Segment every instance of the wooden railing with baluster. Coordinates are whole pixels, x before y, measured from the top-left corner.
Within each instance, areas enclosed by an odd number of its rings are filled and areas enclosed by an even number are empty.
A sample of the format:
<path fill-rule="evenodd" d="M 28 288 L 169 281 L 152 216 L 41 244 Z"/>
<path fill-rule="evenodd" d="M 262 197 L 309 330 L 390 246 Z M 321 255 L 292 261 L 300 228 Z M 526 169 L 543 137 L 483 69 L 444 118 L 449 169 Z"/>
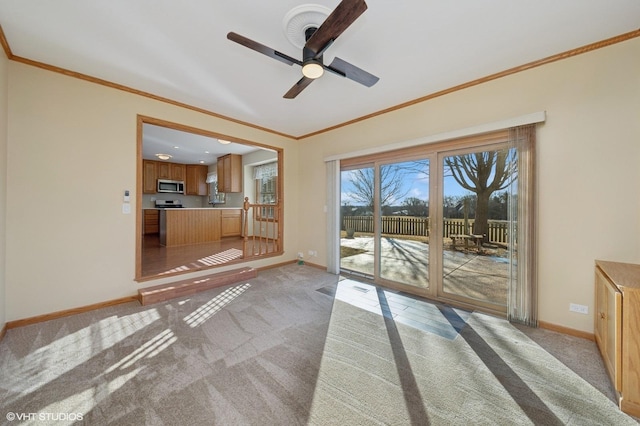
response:
<path fill-rule="evenodd" d="M 251 204 L 246 196 L 243 205 L 244 214 L 243 235 L 243 248 L 244 258 L 264 256 L 276 254 L 281 251 L 281 228 L 279 225 L 279 219 L 281 216 L 281 204 Z"/>

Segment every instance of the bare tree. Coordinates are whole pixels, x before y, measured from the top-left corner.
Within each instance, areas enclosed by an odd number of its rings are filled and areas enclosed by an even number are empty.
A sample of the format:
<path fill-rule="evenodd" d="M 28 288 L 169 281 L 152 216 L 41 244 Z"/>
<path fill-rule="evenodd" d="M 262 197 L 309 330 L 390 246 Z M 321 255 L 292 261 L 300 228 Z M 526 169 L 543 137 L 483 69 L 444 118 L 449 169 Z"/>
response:
<path fill-rule="evenodd" d="M 381 190 L 380 205 L 385 206 L 389 205 L 405 196 L 407 192 L 402 190 L 404 172 L 401 167 L 393 165 L 385 165 L 380 168 L 380 180 Z M 353 192 L 349 193 L 350 198 L 356 202 L 368 207 L 373 211 L 375 194 L 374 177 L 374 168 L 362 168 L 354 170 L 350 174 L 349 179 L 354 188 Z"/>
<path fill-rule="evenodd" d="M 505 189 L 517 178 L 517 160 L 514 152 L 505 149 L 498 151 L 488 151 L 455 156 L 446 157 L 444 161 L 455 180 L 461 187 L 475 193 L 476 199 L 474 233 L 478 235 L 485 235 L 486 240 L 490 197 L 493 193 Z"/>

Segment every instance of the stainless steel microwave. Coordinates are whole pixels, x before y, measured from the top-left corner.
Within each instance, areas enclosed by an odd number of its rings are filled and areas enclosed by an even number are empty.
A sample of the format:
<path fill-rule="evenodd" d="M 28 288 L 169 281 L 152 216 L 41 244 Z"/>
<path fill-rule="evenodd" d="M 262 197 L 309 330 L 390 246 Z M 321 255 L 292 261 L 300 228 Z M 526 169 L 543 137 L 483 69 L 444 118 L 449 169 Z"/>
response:
<path fill-rule="evenodd" d="M 179 181 L 159 179 L 157 181 L 157 193 L 177 193 L 184 194 L 184 181 Z"/>

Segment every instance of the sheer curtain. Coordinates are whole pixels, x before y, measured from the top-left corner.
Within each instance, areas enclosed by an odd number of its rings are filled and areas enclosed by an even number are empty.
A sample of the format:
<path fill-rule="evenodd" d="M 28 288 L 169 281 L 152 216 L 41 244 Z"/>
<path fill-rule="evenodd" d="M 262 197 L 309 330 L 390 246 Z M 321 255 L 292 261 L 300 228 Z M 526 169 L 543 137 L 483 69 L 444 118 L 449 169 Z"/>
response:
<path fill-rule="evenodd" d="M 254 172 L 254 179 L 269 179 L 274 177 L 278 175 L 278 171 L 277 162 L 272 162 L 267 164 L 259 165 L 255 166 L 253 170 Z"/>
<path fill-rule="evenodd" d="M 327 199 L 326 198 L 327 217 L 327 272 L 337 274 L 340 272 L 340 254 L 339 250 L 340 242 L 339 240 L 340 232 L 340 161 L 339 160 L 326 161 Z"/>
<path fill-rule="evenodd" d="M 535 204 L 536 195 L 535 172 L 536 128 L 534 123 L 530 125 L 514 127 L 509 129 L 509 146 L 517 154 L 518 168 L 518 178 L 514 181 L 509 189 L 510 200 L 509 215 L 509 247 L 511 256 L 507 308 L 507 313 L 509 321 L 537 327 L 538 323 L 537 312 L 538 308 L 537 297 L 537 266 L 536 259 L 537 247 L 535 227 L 536 223 Z"/>

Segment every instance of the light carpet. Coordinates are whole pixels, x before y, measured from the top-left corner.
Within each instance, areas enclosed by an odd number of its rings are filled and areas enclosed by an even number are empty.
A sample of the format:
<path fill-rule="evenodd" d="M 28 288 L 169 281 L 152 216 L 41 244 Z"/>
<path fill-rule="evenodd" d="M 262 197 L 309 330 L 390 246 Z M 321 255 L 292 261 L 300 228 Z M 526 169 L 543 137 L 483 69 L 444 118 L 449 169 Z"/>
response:
<path fill-rule="evenodd" d="M 132 425 L 201 425 L 392 424 L 396 425 L 503 424 L 532 424 L 621 425 L 637 423 L 619 411 L 614 402 L 506 321 L 486 315 L 455 310 L 413 299 L 407 302 L 426 311 L 441 310 L 445 333 L 431 331 L 399 316 L 399 294 L 374 288 L 379 304 L 354 304 L 353 283 L 307 266 L 291 265 L 261 272 L 256 279 L 161 304 L 144 307 L 131 303 L 10 330 L 0 344 L 0 422 L 4 424 L 43 424 L 41 415 L 65 414 L 51 424 Z M 22 415 L 23 422 L 9 420 L 10 415 Z"/>

